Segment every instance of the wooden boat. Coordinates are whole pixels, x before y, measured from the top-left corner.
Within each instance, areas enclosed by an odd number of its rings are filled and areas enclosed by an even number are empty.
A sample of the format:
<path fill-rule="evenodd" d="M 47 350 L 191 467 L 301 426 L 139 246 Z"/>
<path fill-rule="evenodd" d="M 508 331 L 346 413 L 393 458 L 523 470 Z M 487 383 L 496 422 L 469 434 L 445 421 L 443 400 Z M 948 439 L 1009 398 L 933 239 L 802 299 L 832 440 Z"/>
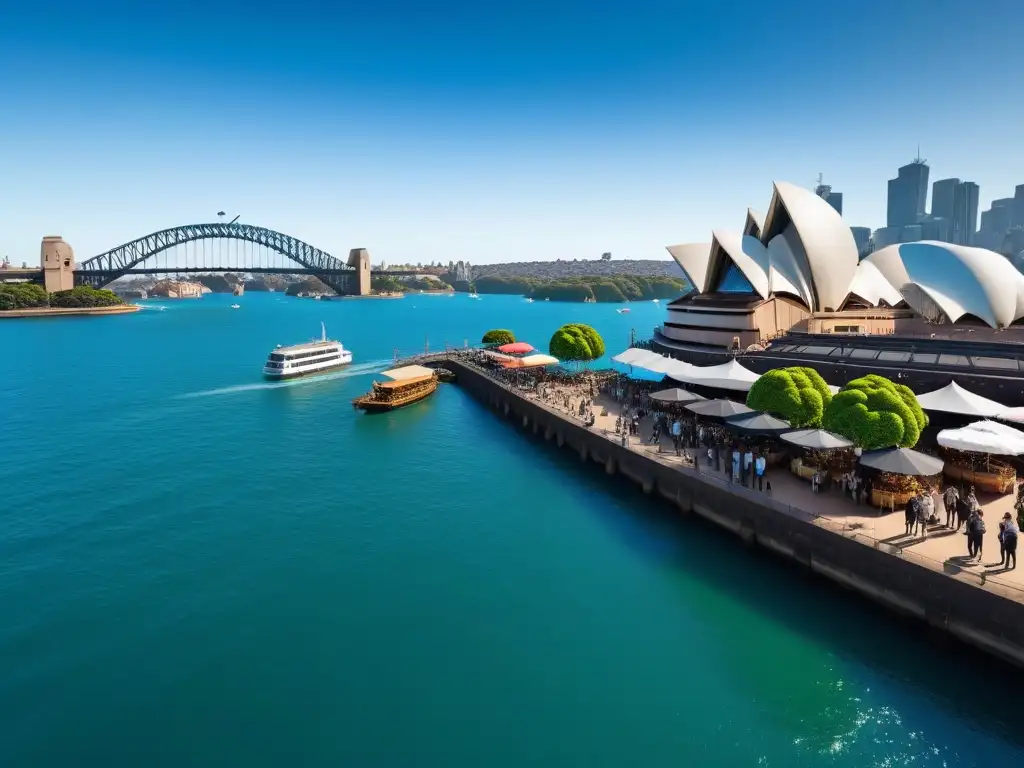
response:
<path fill-rule="evenodd" d="M 383 382 L 374 382 L 372 390 L 366 394 L 353 400 L 353 407 L 369 412 L 382 412 L 397 409 L 424 399 L 432 394 L 437 388 L 439 379 L 435 371 L 421 366 L 406 366 L 401 368 L 386 371 L 381 374 L 392 380 Z"/>

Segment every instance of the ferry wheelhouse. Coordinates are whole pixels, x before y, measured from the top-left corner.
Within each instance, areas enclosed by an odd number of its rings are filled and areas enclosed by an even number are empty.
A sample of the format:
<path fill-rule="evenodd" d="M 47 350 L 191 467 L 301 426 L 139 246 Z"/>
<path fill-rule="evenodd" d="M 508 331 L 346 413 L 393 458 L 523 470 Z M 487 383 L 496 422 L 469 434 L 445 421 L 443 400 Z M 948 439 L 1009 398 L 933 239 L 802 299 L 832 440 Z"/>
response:
<path fill-rule="evenodd" d="M 278 345 L 269 355 L 263 370 L 265 377 L 272 380 L 283 380 L 305 376 L 326 373 L 348 365 L 352 362 L 352 353 L 339 342 L 327 338 L 325 327 L 322 322 L 322 335 L 320 339 L 301 344 L 286 346 Z"/>

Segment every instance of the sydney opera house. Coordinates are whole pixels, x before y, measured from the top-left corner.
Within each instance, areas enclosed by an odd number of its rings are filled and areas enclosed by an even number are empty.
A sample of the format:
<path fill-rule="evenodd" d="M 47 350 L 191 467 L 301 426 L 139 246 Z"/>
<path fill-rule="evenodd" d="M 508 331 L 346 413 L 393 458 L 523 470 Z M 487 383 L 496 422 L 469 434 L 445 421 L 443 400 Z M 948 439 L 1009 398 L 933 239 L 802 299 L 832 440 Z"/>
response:
<path fill-rule="evenodd" d="M 748 208 L 742 231 L 714 229 L 710 242 L 671 246 L 667 248 L 694 288 L 668 305 L 665 321 L 655 332 L 652 345 L 656 351 L 701 365 L 721 363 L 739 354 L 744 366 L 759 372 L 783 365 L 809 365 L 819 370 L 829 383 L 840 385 L 869 371 L 900 378 L 913 387 L 941 387 L 955 376 L 962 383 L 969 379 L 977 393 L 1004 401 L 1024 399 L 1024 277 L 1003 255 L 983 249 L 931 241 L 891 245 L 860 260 L 851 229 L 823 198 L 792 184 L 776 181 L 766 214 Z"/>

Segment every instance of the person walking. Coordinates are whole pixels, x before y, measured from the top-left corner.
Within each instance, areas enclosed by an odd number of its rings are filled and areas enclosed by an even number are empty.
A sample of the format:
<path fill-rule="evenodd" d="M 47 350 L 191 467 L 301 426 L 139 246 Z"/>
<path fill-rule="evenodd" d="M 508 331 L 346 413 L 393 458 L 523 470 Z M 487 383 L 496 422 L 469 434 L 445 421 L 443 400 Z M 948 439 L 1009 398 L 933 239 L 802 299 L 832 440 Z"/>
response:
<path fill-rule="evenodd" d="M 755 471 L 757 479 L 757 486 L 759 491 L 764 490 L 764 478 L 766 467 L 766 459 L 763 454 L 759 454 L 755 460 Z"/>
<path fill-rule="evenodd" d="M 1016 550 L 1019 533 L 1019 529 L 1016 523 L 1013 519 L 1011 513 L 1008 512 L 1004 514 L 1003 524 L 1001 523 L 1002 530 L 1000 534 L 1001 538 L 1001 552 L 1003 556 L 1001 563 L 1006 569 L 1015 569 L 1016 565 Z"/>
<path fill-rule="evenodd" d="M 681 425 L 678 418 L 672 423 L 672 435 L 673 445 L 677 456 L 680 456 L 681 440 Z"/>

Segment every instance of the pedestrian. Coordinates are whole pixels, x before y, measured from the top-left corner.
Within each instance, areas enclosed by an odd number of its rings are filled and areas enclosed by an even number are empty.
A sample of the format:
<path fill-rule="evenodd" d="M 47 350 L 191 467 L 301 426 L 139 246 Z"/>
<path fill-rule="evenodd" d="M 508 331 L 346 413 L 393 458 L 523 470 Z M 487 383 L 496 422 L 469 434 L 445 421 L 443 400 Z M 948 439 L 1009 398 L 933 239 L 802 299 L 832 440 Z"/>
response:
<path fill-rule="evenodd" d="M 905 535 L 911 535 L 917 520 L 919 504 L 917 495 L 915 495 L 909 498 L 905 507 Z"/>
<path fill-rule="evenodd" d="M 1019 530 L 1018 526 L 1012 518 L 1012 514 L 1008 512 L 1004 514 L 1004 520 L 1002 524 L 1001 539 L 1001 551 L 1004 557 L 1004 562 L 1000 563 L 1008 569 L 1015 569 L 1016 565 L 1016 552 Z"/>
<path fill-rule="evenodd" d="M 672 423 L 672 439 L 674 448 L 677 456 L 680 455 L 681 441 L 681 425 L 678 418 Z"/>
<path fill-rule="evenodd" d="M 973 552 L 972 556 L 980 561 L 982 557 L 983 545 L 983 540 L 986 529 L 983 510 L 979 508 L 969 517 L 967 526 L 968 528 L 969 552 Z"/>
<path fill-rule="evenodd" d="M 915 535 L 920 534 L 922 538 L 927 537 L 927 532 L 926 525 L 929 519 L 928 504 L 928 498 L 923 490 L 919 490 L 917 497 L 918 502 L 917 509 L 917 524 L 915 528 Z"/>
<path fill-rule="evenodd" d="M 956 508 L 959 495 L 956 486 L 950 485 L 945 490 L 943 496 L 943 501 L 945 509 L 946 519 L 945 528 L 953 528 L 953 522 L 956 517 Z"/>
<path fill-rule="evenodd" d="M 763 490 L 764 486 L 764 478 L 766 467 L 766 459 L 763 454 L 759 454 L 755 461 L 755 474 L 756 472 L 758 490 Z"/>

